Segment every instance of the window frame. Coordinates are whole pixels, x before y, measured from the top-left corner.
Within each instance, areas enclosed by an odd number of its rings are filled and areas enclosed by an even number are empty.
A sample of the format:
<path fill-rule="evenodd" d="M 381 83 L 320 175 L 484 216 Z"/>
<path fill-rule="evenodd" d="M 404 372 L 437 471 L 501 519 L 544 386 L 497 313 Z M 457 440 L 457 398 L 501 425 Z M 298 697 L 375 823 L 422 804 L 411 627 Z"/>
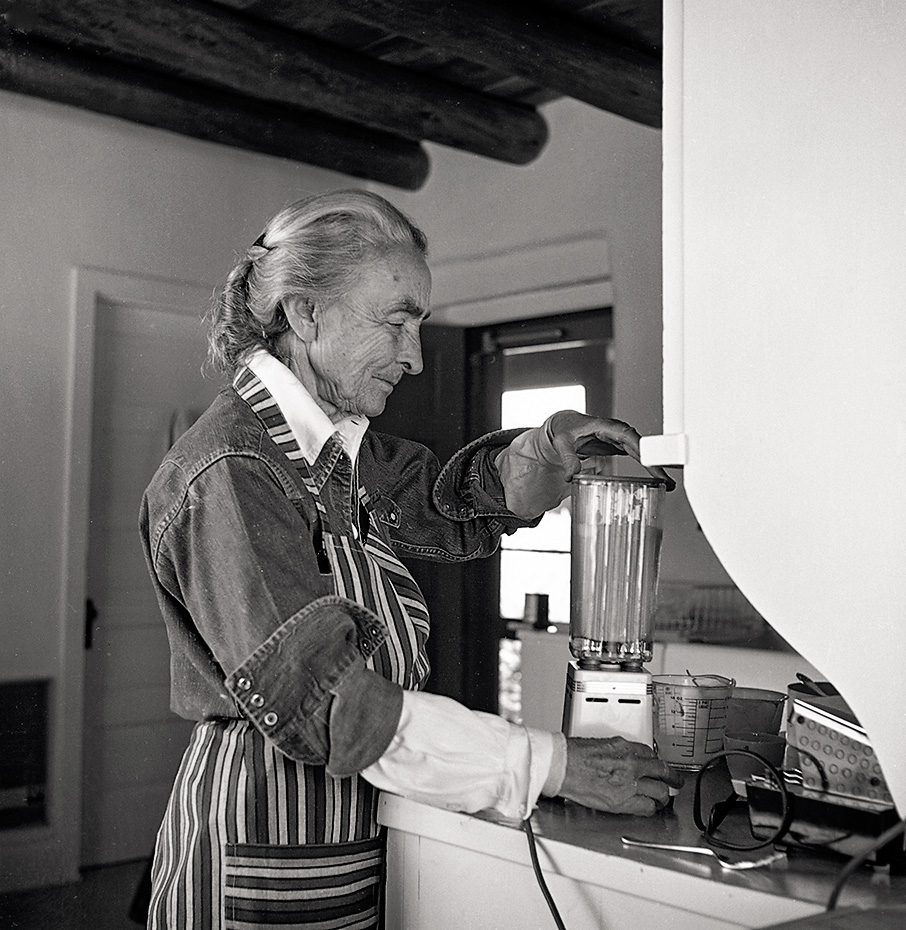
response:
<path fill-rule="evenodd" d="M 565 372 L 578 371 L 580 376 L 569 375 L 571 383 L 585 383 L 587 412 L 606 417 L 613 415 L 613 317 L 612 306 L 467 329 L 466 334 L 467 372 L 467 432 L 472 438 L 501 428 L 500 400 L 504 389 L 548 386 L 561 382 Z M 472 708 L 498 711 L 498 666 L 499 640 L 507 634 L 508 621 L 500 616 L 500 553 L 471 563 L 466 567 L 464 588 L 467 677 L 467 702 Z"/>

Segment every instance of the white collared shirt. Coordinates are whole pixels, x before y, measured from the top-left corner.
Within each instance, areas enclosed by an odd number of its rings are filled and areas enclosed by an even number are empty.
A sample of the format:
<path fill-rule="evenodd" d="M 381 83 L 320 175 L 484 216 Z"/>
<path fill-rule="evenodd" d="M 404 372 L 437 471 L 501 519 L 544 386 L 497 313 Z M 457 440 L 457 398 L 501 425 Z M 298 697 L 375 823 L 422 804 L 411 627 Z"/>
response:
<path fill-rule="evenodd" d="M 358 414 L 353 414 L 334 423 L 318 405 L 306 388 L 288 367 L 263 349 L 259 349 L 250 355 L 246 364 L 263 383 L 277 403 L 306 461 L 314 463 L 327 440 L 335 433 L 339 433 L 352 462 L 356 461 L 363 437 L 369 426 L 369 418 Z"/>
<path fill-rule="evenodd" d="M 471 812 L 493 808 L 506 817 L 520 819 L 530 816 L 540 794 L 555 795 L 562 783 L 566 762 L 566 747 L 564 735 L 516 725 L 496 715 L 472 711 L 450 698 L 405 690 L 401 715 L 396 734 L 382 757 L 360 773 L 376 787 L 435 806 Z M 369 420 L 362 415 L 352 415 L 334 423 L 317 404 L 302 383 L 285 365 L 263 350 L 258 350 L 245 362 L 273 396 L 307 461 L 314 463 L 328 438 L 338 432 L 351 459 L 355 463 Z"/>

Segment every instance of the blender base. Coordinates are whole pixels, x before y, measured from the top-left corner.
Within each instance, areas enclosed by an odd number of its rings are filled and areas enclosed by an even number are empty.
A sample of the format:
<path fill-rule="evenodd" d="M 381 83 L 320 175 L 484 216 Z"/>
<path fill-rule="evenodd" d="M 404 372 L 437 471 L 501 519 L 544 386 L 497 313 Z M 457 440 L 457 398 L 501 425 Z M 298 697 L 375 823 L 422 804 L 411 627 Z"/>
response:
<path fill-rule="evenodd" d="M 653 746 L 653 708 L 651 675 L 645 671 L 624 671 L 618 666 L 608 666 L 591 669 L 580 668 L 578 662 L 570 661 L 568 666 L 562 730 L 567 737 L 612 737 L 616 736 Z"/>

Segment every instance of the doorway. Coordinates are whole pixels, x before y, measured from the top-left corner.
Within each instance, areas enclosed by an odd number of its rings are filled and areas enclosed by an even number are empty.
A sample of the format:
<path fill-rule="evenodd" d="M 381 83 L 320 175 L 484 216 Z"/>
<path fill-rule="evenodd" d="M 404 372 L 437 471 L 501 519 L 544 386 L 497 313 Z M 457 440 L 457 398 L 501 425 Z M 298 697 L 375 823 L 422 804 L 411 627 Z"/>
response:
<path fill-rule="evenodd" d="M 169 710 L 169 644 L 144 561 L 138 530 L 138 512 L 142 493 L 172 441 L 212 400 L 220 385 L 201 374 L 206 350 L 202 318 L 212 291 L 206 286 L 80 268 L 77 274 L 70 453 L 69 618 L 66 630 L 67 686 L 71 693 L 81 692 L 83 700 L 66 706 L 62 726 L 80 732 L 81 778 L 73 812 L 80 807 L 82 816 L 66 819 L 66 810 L 59 809 L 81 868 L 149 857 L 173 780 L 193 725 Z M 68 761 L 68 779 L 77 779 L 78 768 Z M 76 615 L 77 604 L 85 605 L 84 615 Z"/>
<path fill-rule="evenodd" d="M 496 429 L 538 426 L 557 409 L 573 409 L 605 417 L 613 415 L 613 327 L 610 307 L 591 310 L 479 328 L 467 332 L 469 360 L 469 435 L 476 436 Z M 521 619 L 525 593 L 546 593 L 550 596 L 550 621 L 568 623 L 569 583 L 569 502 L 546 514 L 537 528 L 518 531 L 504 538 L 497 556 L 468 565 L 467 582 L 470 706 L 497 713 L 498 646 L 508 620 Z"/>

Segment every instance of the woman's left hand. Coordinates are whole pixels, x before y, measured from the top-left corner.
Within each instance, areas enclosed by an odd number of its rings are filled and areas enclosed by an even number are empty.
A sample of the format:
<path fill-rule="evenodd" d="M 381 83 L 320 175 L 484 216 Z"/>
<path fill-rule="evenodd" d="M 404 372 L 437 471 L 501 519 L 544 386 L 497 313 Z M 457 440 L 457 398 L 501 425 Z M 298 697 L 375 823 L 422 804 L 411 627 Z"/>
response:
<path fill-rule="evenodd" d="M 640 434 L 624 421 L 592 417 L 568 409 L 551 415 L 542 427 L 530 429 L 516 437 L 495 459 L 504 488 L 507 507 L 521 518 L 531 519 L 556 506 L 570 494 L 572 479 L 580 472 L 605 474 L 602 457 L 626 454 L 640 461 Z M 662 467 L 652 467 L 647 469 L 653 477 L 665 483 L 667 490 L 674 490 L 675 482 Z"/>
<path fill-rule="evenodd" d="M 568 481 L 583 470 L 588 459 L 598 456 L 628 455 L 640 463 L 640 434 L 631 426 L 623 421 L 594 417 L 569 410 L 556 412 L 547 420 L 546 427 L 551 444 Z M 645 469 L 656 479 L 665 482 L 668 491 L 675 489 L 675 482 L 662 467 L 652 466 Z"/>

